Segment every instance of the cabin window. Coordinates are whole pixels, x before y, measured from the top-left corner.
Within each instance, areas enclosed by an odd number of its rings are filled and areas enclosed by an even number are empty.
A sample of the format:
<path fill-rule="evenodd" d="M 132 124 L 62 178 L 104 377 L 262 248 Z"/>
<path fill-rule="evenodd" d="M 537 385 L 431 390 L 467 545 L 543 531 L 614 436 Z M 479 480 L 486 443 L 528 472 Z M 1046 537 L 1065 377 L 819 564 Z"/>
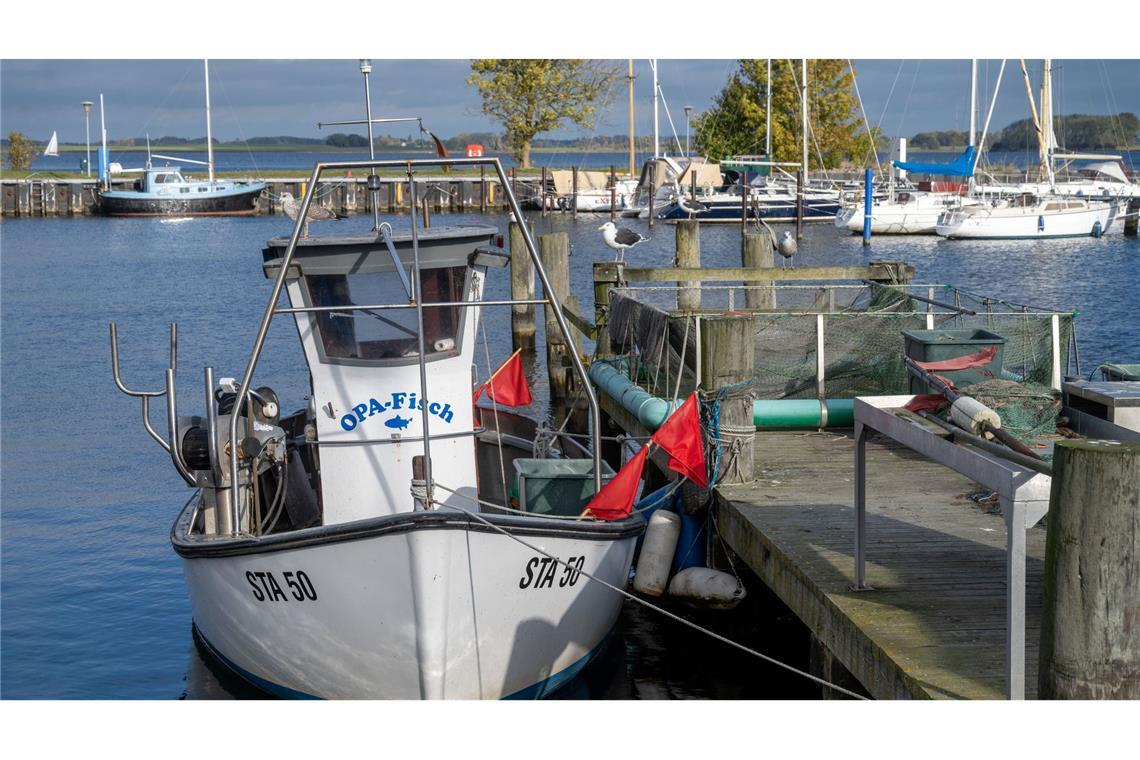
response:
<path fill-rule="evenodd" d="M 166 182 L 169 175 L 165 174 L 156 175 L 154 180 L 155 184 L 160 184 Z"/>
<path fill-rule="evenodd" d="M 419 346 L 416 313 L 414 308 L 317 312 L 315 318 L 324 358 L 335 360 L 382 360 L 393 363 L 409 363 L 418 360 Z M 463 307 L 433 307 L 428 304 L 463 301 L 467 266 L 422 269 L 420 286 L 423 294 L 426 359 L 430 360 L 456 355 L 461 337 Z M 309 298 L 313 306 L 380 305 L 407 303 L 407 296 L 396 273 L 391 271 L 341 275 L 306 275 Z"/>

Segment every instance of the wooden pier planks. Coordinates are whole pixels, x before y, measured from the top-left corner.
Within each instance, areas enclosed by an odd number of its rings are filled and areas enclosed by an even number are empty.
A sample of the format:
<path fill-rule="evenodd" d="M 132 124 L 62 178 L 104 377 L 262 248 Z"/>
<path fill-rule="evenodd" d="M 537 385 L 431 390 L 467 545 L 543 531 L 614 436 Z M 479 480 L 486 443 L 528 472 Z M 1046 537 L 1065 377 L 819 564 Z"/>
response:
<path fill-rule="evenodd" d="M 879 436 L 868 443 L 867 580 L 873 591 L 854 592 L 853 440 L 850 433 L 763 432 L 755 440 L 757 482 L 718 489 L 718 522 L 727 542 L 876 698 L 1005 699 L 1005 527 L 1001 516 L 964 497 L 979 489 L 969 480 Z M 1040 525 L 1027 533 L 1027 614 L 1026 697 L 1035 697 L 1045 535 Z"/>

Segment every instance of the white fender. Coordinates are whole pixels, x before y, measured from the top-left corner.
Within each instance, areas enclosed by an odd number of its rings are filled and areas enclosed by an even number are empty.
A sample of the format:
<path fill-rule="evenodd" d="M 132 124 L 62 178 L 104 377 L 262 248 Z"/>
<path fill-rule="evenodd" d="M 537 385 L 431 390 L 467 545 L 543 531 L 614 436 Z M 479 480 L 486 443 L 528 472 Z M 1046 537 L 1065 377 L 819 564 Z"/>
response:
<path fill-rule="evenodd" d="M 681 521 L 678 515 L 665 509 L 659 509 L 650 518 L 636 568 L 634 583 L 635 590 L 643 594 L 656 597 L 663 594 L 667 585 L 673 558 L 679 538 Z"/>
<path fill-rule="evenodd" d="M 732 609 L 747 595 L 743 585 L 735 576 L 726 572 L 704 567 L 691 567 L 679 571 L 668 585 L 669 596 L 717 609 Z"/>

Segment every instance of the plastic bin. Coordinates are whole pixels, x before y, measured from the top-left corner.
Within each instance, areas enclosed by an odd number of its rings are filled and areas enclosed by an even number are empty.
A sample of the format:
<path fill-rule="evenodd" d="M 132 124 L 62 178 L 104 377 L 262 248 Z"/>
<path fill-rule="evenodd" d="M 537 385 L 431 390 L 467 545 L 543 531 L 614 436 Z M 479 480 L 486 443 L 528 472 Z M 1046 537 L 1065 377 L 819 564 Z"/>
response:
<path fill-rule="evenodd" d="M 995 378 L 1000 378 L 1002 369 L 1005 338 L 995 333 L 980 329 L 961 330 L 904 330 L 905 356 L 919 362 L 943 361 L 969 355 L 991 346 L 997 347 L 997 351 L 992 361 L 987 365 L 959 370 L 946 370 L 936 373 L 949 379 L 959 388 Z M 931 387 L 924 381 L 911 375 L 910 380 L 910 393 L 915 394 L 938 393 L 937 389 Z"/>
<path fill-rule="evenodd" d="M 1122 381 L 1135 382 L 1140 381 L 1140 364 L 1115 364 L 1107 363 L 1101 365 L 1099 369 L 1106 381 Z"/>
<path fill-rule="evenodd" d="M 513 461 L 517 475 L 519 508 L 529 513 L 568 516 L 578 516 L 595 493 L 592 459 L 542 459 L 520 458 Z M 615 474 L 611 467 L 602 461 L 602 483 L 608 482 Z"/>

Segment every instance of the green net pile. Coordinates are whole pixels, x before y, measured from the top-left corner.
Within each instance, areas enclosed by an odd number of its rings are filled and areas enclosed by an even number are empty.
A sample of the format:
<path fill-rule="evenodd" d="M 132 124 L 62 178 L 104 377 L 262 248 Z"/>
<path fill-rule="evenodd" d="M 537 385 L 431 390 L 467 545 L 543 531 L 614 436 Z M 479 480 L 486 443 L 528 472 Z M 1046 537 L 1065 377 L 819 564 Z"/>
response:
<path fill-rule="evenodd" d="M 999 379 L 992 379 L 960 389 L 963 395 L 969 396 L 996 412 L 1002 420 L 1001 428 L 1023 443 L 1030 445 L 1047 436 L 1056 434 L 1058 421 L 1062 407 L 1061 394 L 1049 387 L 1033 383 L 1021 383 Z"/>

